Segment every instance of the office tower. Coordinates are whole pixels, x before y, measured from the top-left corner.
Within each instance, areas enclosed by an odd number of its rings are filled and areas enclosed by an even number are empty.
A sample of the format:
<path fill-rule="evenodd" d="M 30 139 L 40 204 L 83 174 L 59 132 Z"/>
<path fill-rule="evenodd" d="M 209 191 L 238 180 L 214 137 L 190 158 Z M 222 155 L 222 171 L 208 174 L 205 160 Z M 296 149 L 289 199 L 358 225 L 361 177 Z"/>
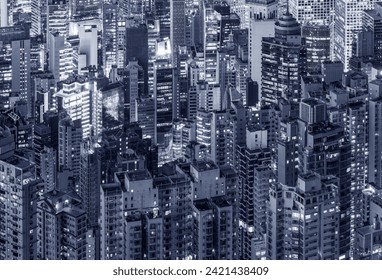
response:
<path fill-rule="evenodd" d="M 86 241 L 87 229 L 87 214 L 81 207 L 79 197 L 74 194 L 68 194 L 55 190 L 43 194 L 37 203 L 37 226 L 36 228 L 38 240 L 36 258 L 42 260 L 85 260 L 87 255 L 88 245 Z"/>
<path fill-rule="evenodd" d="M 306 72 L 314 74 L 321 72 L 321 63 L 330 59 L 330 30 L 329 25 L 318 24 L 314 23 L 306 23 L 302 25 L 301 36 L 305 39 L 306 55 Z"/>
<path fill-rule="evenodd" d="M 205 81 L 201 80 L 202 81 L 197 82 L 196 89 L 196 99 L 197 97 L 196 104 L 196 108 L 198 109 L 202 109 L 208 111 L 218 110 L 219 111 L 223 109 L 222 102 L 222 96 L 220 88 L 220 85 L 212 83 L 209 83 Z"/>
<path fill-rule="evenodd" d="M 277 151 L 277 147 L 276 143 L 278 135 L 280 131 L 280 126 L 279 124 L 282 119 L 281 111 L 278 106 L 274 105 L 266 105 L 259 108 L 253 108 L 249 111 L 248 122 L 248 126 L 256 126 L 260 125 L 261 128 L 267 130 L 267 144 L 271 151 L 274 156 Z"/>
<path fill-rule="evenodd" d="M 33 115 L 35 115 L 37 122 L 43 122 L 43 117 L 46 112 L 50 111 L 53 107 L 53 95 L 56 90 L 56 81 L 54 75 L 50 72 L 40 72 L 39 74 L 35 74 L 32 80 L 32 89 L 35 93 L 35 106 Z"/>
<path fill-rule="evenodd" d="M 180 159 L 178 158 L 183 158 L 186 152 L 186 148 L 189 143 L 196 140 L 196 127 L 195 123 L 187 120 L 174 120 L 173 129 L 173 160 Z"/>
<path fill-rule="evenodd" d="M 138 121 L 137 113 L 135 108 L 136 100 L 139 98 L 145 97 L 146 95 L 144 91 L 144 85 L 145 79 L 144 74 L 145 74 L 142 66 L 138 64 L 138 61 L 133 57 L 128 63 L 124 70 L 123 75 L 124 104 L 124 123 L 129 123 Z"/>
<path fill-rule="evenodd" d="M 281 184 L 288 186 L 295 186 L 297 182 L 298 168 L 298 125 L 296 119 L 290 120 L 287 119 L 280 121 L 280 130 L 279 134 L 277 138 L 277 156 L 275 161 L 277 162 L 276 169 L 276 181 Z"/>
<path fill-rule="evenodd" d="M 31 59 L 31 71 L 34 72 L 43 71 L 46 59 L 45 54 L 45 44 L 44 44 L 42 36 L 37 36 L 39 37 L 32 37 L 31 40 L 31 55 L 30 53 Z"/>
<path fill-rule="evenodd" d="M 371 54 L 375 59 L 380 60 L 382 59 L 382 50 L 380 46 L 382 42 L 381 43 L 381 38 L 382 16 L 381 17 L 382 9 L 382 3 L 376 2 L 374 6 L 374 10 L 364 10 L 362 16 L 362 25 L 363 31 L 370 35 L 372 38 L 365 43 L 373 50 Z"/>
<path fill-rule="evenodd" d="M 153 86 L 154 68 L 154 64 L 157 57 L 157 45 L 159 40 L 160 42 L 160 31 L 159 20 L 154 18 L 149 17 L 151 18 L 147 18 L 146 23 L 148 31 L 148 94 L 152 95 L 153 93 Z"/>
<path fill-rule="evenodd" d="M 93 227 L 97 227 L 98 223 L 99 216 L 100 210 L 100 190 L 99 188 L 101 180 L 100 181 L 101 168 L 99 148 L 95 147 L 96 145 L 90 141 L 84 142 L 81 143 L 80 152 L 80 189 L 79 194 L 82 199 L 83 209 L 87 212 L 88 226 Z"/>
<path fill-rule="evenodd" d="M 220 43 L 222 46 L 227 44 L 227 43 L 230 39 L 230 35 L 232 34 L 240 28 L 240 20 L 239 16 L 235 13 L 231 13 L 227 15 L 222 15 L 220 21 Z"/>
<path fill-rule="evenodd" d="M 249 24 L 248 39 L 248 65 L 249 75 L 251 79 L 261 85 L 261 57 L 262 55 L 260 51 L 262 44 L 262 37 L 274 37 L 275 31 L 274 27 L 275 21 L 270 19 L 271 20 L 261 20 L 251 19 Z"/>
<path fill-rule="evenodd" d="M 307 260 L 311 259 L 332 260 L 337 259 L 339 255 L 338 248 L 339 241 L 338 226 L 340 216 L 339 209 L 338 185 L 335 179 L 324 179 L 313 173 L 300 174 L 295 188 L 276 184 L 271 188 L 270 193 L 267 216 L 268 223 L 267 224 L 267 239 L 268 257 L 272 259 Z M 300 225 L 303 225 L 303 231 Z"/>
<path fill-rule="evenodd" d="M 203 28 L 204 38 L 203 44 L 204 50 L 204 78 L 208 83 L 217 84 L 220 82 L 218 67 L 219 62 L 216 55 L 222 45 L 229 40 L 229 36 L 233 30 L 240 28 L 240 18 L 235 14 L 230 14 L 229 6 L 225 2 L 213 3 L 206 1 L 204 4 L 204 30 Z"/>
<path fill-rule="evenodd" d="M 85 14 L 88 12 L 97 12 L 100 8 L 102 3 L 101 0 L 69 0 L 70 2 L 70 13 L 71 17 L 73 17 L 77 15 Z M 103 1 L 107 4 L 111 4 L 109 0 L 105 1 Z"/>
<path fill-rule="evenodd" d="M 199 110 L 197 111 L 196 122 L 196 139 L 199 144 L 204 146 L 206 150 L 206 156 L 209 157 L 211 156 L 211 120 L 212 116 L 211 112 L 209 112 L 205 110 Z"/>
<path fill-rule="evenodd" d="M 83 76 L 72 76 L 63 82 L 63 88 L 53 95 L 56 101 L 58 111 L 65 110 L 72 121 L 80 120 L 81 127 L 83 131 L 83 139 L 84 139 L 92 135 L 96 136 L 100 136 L 100 125 L 102 125 L 101 113 L 102 111 L 102 101 L 100 92 L 96 88 L 96 81 L 94 81 L 90 78 Z"/>
<path fill-rule="evenodd" d="M 171 149 L 169 139 L 171 136 L 172 123 L 174 116 L 176 101 L 175 92 L 176 94 L 177 77 L 177 73 L 168 60 L 157 60 L 155 65 L 154 74 L 154 96 L 156 103 L 157 136 L 157 143 L 160 145 L 159 158 L 165 161 L 169 160 L 170 154 L 165 150 Z"/>
<path fill-rule="evenodd" d="M 9 96 L 14 94 L 18 95 L 20 99 L 27 101 L 28 111 L 28 117 L 31 117 L 33 104 L 33 97 L 31 91 L 30 48 L 30 41 L 29 30 L 21 26 L 10 27 L 0 28 L 0 44 L 2 47 L 0 51 L 0 61 L 2 61 L 0 68 L 1 69 L 0 80 L 0 94 L 3 96 Z"/>
<path fill-rule="evenodd" d="M 224 95 L 226 95 L 228 91 L 232 91 L 232 89 L 236 87 L 236 68 L 235 61 L 237 57 L 237 51 L 234 44 L 232 35 L 228 46 L 223 47 L 222 46 L 218 52 L 218 62 L 219 84 L 221 92 L 222 98 L 222 104 L 224 101 Z"/>
<path fill-rule="evenodd" d="M 246 98 L 247 106 L 252 107 L 256 106 L 256 105 L 259 101 L 259 88 L 258 83 L 253 81 L 251 78 L 247 78 L 246 81 Z"/>
<path fill-rule="evenodd" d="M 0 228 L 0 259 L 5 260 L 32 259 L 36 245 L 36 223 L 34 218 L 36 198 L 39 187 L 35 172 L 35 164 L 27 159 L 14 153 L 14 145 L 5 143 L 7 136 L 6 131 L 0 136 L 2 147 L 0 164 L 1 168 L 0 191 L 0 206 L 1 211 Z"/>
<path fill-rule="evenodd" d="M 112 66 L 117 64 L 117 36 L 118 14 L 118 4 L 103 4 L 103 33 L 102 44 L 103 62 L 104 72 L 105 76 L 108 76 Z"/>
<path fill-rule="evenodd" d="M 137 98 L 135 101 L 135 109 L 137 116 L 137 121 L 139 125 L 142 130 L 142 138 L 147 140 L 147 138 L 151 139 L 153 146 L 157 141 L 156 135 L 157 131 L 156 124 L 157 123 L 156 118 L 156 101 L 152 98 Z"/>
<path fill-rule="evenodd" d="M 288 3 L 288 10 L 299 23 L 312 22 L 324 22 L 329 23 L 330 17 L 335 5 L 333 0 L 326 0 L 319 2 L 308 2 L 300 0 L 289 0 Z"/>
<path fill-rule="evenodd" d="M 44 0 L 38 0 L 34 1 L 31 1 L 31 36 L 35 36 L 42 35 L 45 37 L 47 25 L 47 7 L 48 1 Z"/>
<path fill-rule="evenodd" d="M 382 104 L 380 97 L 381 97 L 382 81 L 380 77 L 376 77 L 378 78 L 370 81 L 369 86 L 369 100 L 368 104 L 369 118 L 369 133 L 368 137 L 369 145 L 369 152 L 368 175 L 368 182 L 373 183 L 377 186 L 382 186 L 382 172 L 381 152 L 381 147 L 380 143 L 381 139 L 379 136 L 380 130 L 381 116 L 380 111 Z"/>
<path fill-rule="evenodd" d="M 100 93 L 102 96 L 102 108 L 103 114 L 102 112 L 103 129 L 108 130 L 113 128 L 116 123 L 123 124 L 124 114 L 124 104 L 123 106 L 124 97 L 123 88 L 120 82 L 115 82 L 101 88 Z"/>
<path fill-rule="evenodd" d="M 73 70 L 73 49 L 70 44 L 66 42 L 65 37 L 60 35 L 57 31 L 54 34 L 50 33 L 48 40 L 50 41 L 49 46 L 49 65 L 48 69 L 52 72 L 54 76 L 56 81 L 61 81 L 66 79 L 72 74 Z"/>
<path fill-rule="evenodd" d="M 9 0 L 5 0 L 0 3 L 0 27 L 7 27 L 9 22 L 8 2 L 8 1 Z"/>
<path fill-rule="evenodd" d="M 49 34 L 57 32 L 62 36 L 66 38 L 69 34 L 69 0 L 48 0 L 47 7 L 47 19 L 46 38 L 49 38 Z M 39 20 L 43 21 L 43 17 Z M 47 41 L 48 47 L 49 45 L 49 41 Z"/>
<path fill-rule="evenodd" d="M 154 3 L 154 11 L 155 19 L 159 19 L 160 31 L 160 38 L 170 38 L 171 36 L 171 18 L 170 13 L 171 15 L 170 6 L 170 0 L 155 0 Z"/>
<path fill-rule="evenodd" d="M 301 28 L 299 23 L 289 14 L 283 14 L 275 24 L 275 37 L 263 37 L 261 51 L 262 55 L 261 72 L 261 89 L 262 93 L 261 100 L 266 103 L 277 103 L 280 98 L 296 101 L 300 99 L 300 76 L 304 69 L 304 56 L 301 43 Z"/>
<path fill-rule="evenodd" d="M 144 88 L 144 92 L 147 93 L 148 91 L 148 64 L 149 58 L 148 51 L 149 53 L 148 46 L 148 29 L 146 25 L 142 24 L 130 23 L 126 23 L 126 50 L 125 65 L 127 65 L 129 61 L 133 58 L 137 60 L 139 65 L 143 67 L 144 73 L 144 83 L 145 87 Z"/>
<path fill-rule="evenodd" d="M 217 52 L 221 45 L 220 38 L 222 36 L 220 23 L 221 15 L 218 11 L 215 10 L 213 5 L 207 2 L 203 2 L 204 8 L 203 20 L 204 22 L 203 26 L 204 26 L 203 32 L 204 36 L 203 46 L 204 56 L 204 78 L 206 82 L 213 84 L 219 83 L 219 74 L 217 70 L 218 66 L 217 56 Z"/>
<path fill-rule="evenodd" d="M 117 46 L 116 61 L 117 68 L 122 68 L 125 66 L 126 56 L 125 47 L 126 49 L 126 22 L 123 18 L 119 17 L 117 21 L 116 42 Z"/>
<path fill-rule="evenodd" d="M 182 118 L 187 118 L 188 102 L 189 81 L 188 76 L 188 65 L 189 60 L 192 56 L 192 52 L 190 47 L 183 46 L 179 48 L 178 55 L 178 80 L 177 95 L 178 95 L 176 107 L 175 117 Z"/>
<path fill-rule="evenodd" d="M 82 73 L 84 68 L 91 66 L 98 67 L 98 43 L 97 30 L 97 26 L 93 25 L 91 26 L 80 26 L 79 29 L 79 35 L 78 33 L 79 38 L 78 59 L 78 73 Z"/>
<path fill-rule="evenodd" d="M 219 166 L 229 165 L 231 166 L 235 166 L 236 160 L 236 146 L 244 142 L 245 136 L 245 110 L 241 103 L 233 105 L 231 110 L 227 110 L 207 112 L 203 110 L 198 110 L 196 124 L 196 139 L 201 144 L 206 145 L 208 158 L 214 162 Z"/>
<path fill-rule="evenodd" d="M 178 47 L 185 45 L 185 41 L 186 15 L 185 16 L 186 9 L 185 0 L 170 0 L 170 13 L 171 21 L 170 30 L 171 34 L 170 37 L 171 41 L 172 59 L 172 64 L 177 66 L 178 57 L 177 59 L 178 53 Z"/>
<path fill-rule="evenodd" d="M 332 61 L 341 61 L 344 65 L 344 70 L 347 71 L 349 70 L 349 61 L 352 56 L 352 49 L 355 42 L 356 35 L 362 28 L 362 15 L 364 10 L 369 10 L 374 8 L 374 2 L 376 1 L 371 0 L 359 2 L 353 0 L 349 1 L 345 0 L 335 1 L 334 7 L 335 15 L 334 27 L 332 31 L 332 41 L 334 45 L 332 56 Z"/>
<path fill-rule="evenodd" d="M 346 132 L 350 137 L 351 149 L 351 182 L 353 193 L 355 219 L 354 226 L 359 227 L 362 223 L 361 211 L 362 205 L 362 192 L 365 188 L 368 181 L 368 156 L 369 152 L 368 137 L 368 110 L 366 103 L 360 101 L 349 104 Z"/>
<path fill-rule="evenodd" d="M 248 65 L 249 63 L 248 59 L 249 57 L 248 38 L 248 32 L 240 30 L 237 34 L 237 40 L 240 42 L 236 42 L 239 44 L 237 51 L 237 55 L 235 59 L 235 69 L 237 69 L 235 75 L 235 80 L 236 90 L 239 92 L 243 102 L 243 105 L 247 105 L 247 80 L 249 76 L 249 69 Z"/>

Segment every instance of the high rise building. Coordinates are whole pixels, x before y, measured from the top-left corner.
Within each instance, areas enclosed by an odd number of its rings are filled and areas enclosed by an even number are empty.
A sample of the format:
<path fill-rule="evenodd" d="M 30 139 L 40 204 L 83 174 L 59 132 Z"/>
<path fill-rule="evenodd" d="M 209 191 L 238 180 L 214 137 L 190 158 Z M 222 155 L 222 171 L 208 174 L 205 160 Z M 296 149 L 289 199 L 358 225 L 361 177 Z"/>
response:
<path fill-rule="evenodd" d="M 382 107 L 381 96 L 382 84 L 382 80 L 378 78 L 369 82 L 369 101 L 368 105 L 369 117 L 369 122 L 368 126 L 369 132 L 368 136 L 369 146 L 369 153 L 368 176 L 368 182 L 373 183 L 378 186 L 382 186 L 382 173 L 381 151 L 380 144 L 381 138 L 377 136 L 379 136 L 380 126 L 382 115 L 379 113 Z"/>
<path fill-rule="evenodd" d="M 373 49 L 372 55 L 378 60 L 382 59 L 382 50 L 381 46 L 382 18 L 382 3 L 376 2 L 373 9 L 368 9 L 363 11 L 362 20 L 362 27 L 366 32 L 369 31 L 371 32 L 372 40 L 368 41 L 369 46 Z"/>
<path fill-rule="evenodd" d="M 301 28 L 299 23 L 289 14 L 281 15 L 275 25 L 275 37 L 263 37 L 261 51 L 262 55 L 261 72 L 261 100 L 266 103 L 277 103 L 279 98 L 296 101 L 300 99 L 300 76 L 304 69 L 304 56 L 301 41 Z"/>
<path fill-rule="evenodd" d="M 204 75 L 205 79 L 208 83 L 215 84 L 219 83 L 219 75 L 217 69 L 217 63 L 218 65 L 217 56 L 217 52 L 221 44 L 220 41 L 221 32 L 220 27 L 220 21 L 221 15 L 215 10 L 213 5 L 207 1 L 202 4 L 206 6 L 203 8 L 204 13 L 203 17 L 204 25 L 204 31 L 203 29 L 204 39 L 203 43 L 204 49 Z"/>
<path fill-rule="evenodd" d="M 70 44 L 71 43 L 66 42 L 65 37 L 56 32 L 57 33 L 50 33 L 48 40 L 50 41 L 49 46 L 49 61 L 48 65 L 49 65 L 48 69 L 52 72 L 54 76 L 56 81 L 61 81 L 67 79 L 73 72 L 73 49 Z"/>
<path fill-rule="evenodd" d="M 8 0 L 7 0 L 0 2 L 0 27 L 7 27 L 8 25 L 9 19 L 8 4 Z"/>
<path fill-rule="evenodd" d="M 0 228 L 0 259 L 4 260 L 33 259 L 34 254 L 36 249 L 37 235 L 36 221 L 34 216 L 37 197 L 39 189 L 38 180 L 36 181 L 35 164 L 27 159 L 14 153 L 14 146 L 7 149 L 7 145 L 4 146 L 4 141 L 6 136 L 3 132 L 0 139 L 5 150 L 5 152 L 2 148 L 0 164 L 1 168 L 0 191 L 0 207 L 1 211 Z"/>
<path fill-rule="evenodd" d="M 335 2 L 334 7 L 335 15 L 334 26 L 332 30 L 332 41 L 334 44 L 333 52 L 331 55 L 333 61 L 341 61 L 344 65 L 344 70 L 347 71 L 349 70 L 349 61 L 352 56 L 353 45 L 355 42 L 356 35 L 362 28 L 362 16 L 364 10 L 369 10 L 374 8 L 374 0 L 361 1 L 361 2 L 353 0 L 350 1 L 346 0 L 340 0 Z"/>
<path fill-rule="evenodd" d="M 148 70 L 149 56 L 148 51 L 149 53 L 148 44 L 148 29 L 146 25 L 142 24 L 130 23 L 126 23 L 126 48 L 125 65 L 127 65 L 129 61 L 133 58 L 137 60 L 139 65 L 143 67 L 144 72 L 144 76 L 145 82 L 144 92 L 148 92 Z"/>
<path fill-rule="evenodd" d="M 159 145 L 159 158 L 162 163 L 170 160 L 171 138 L 172 122 L 174 118 L 175 106 L 176 106 L 177 72 L 166 58 L 165 60 L 157 60 L 155 65 L 154 74 L 154 97 L 156 102 L 157 142 Z"/>
<path fill-rule="evenodd" d="M 314 23 L 308 23 L 302 24 L 301 36 L 305 39 L 306 55 L 306 72 L 316 74 L 321 72 L 321 63 L 330 59 L 330 29 L 329 25 Z"/>
<path fill-rule="evenodd" d="M 185 45 L 186 25 L 186 7 L 185 0 L 170 0 L 170 11 L 171 21 L 170 30 L 171 34 L 170 39 L 171 39 L 172 61 L 172 65 L 177 65 L 178 57 L 177 59 L 178 54 L 178 50 L 179 46 Z"/>
<path fill-rule="evenodd" d="M 85 260 L 87 255 L 88 246 L 86 237 L 87 233 L 87 216 L 85 211 L 81 208 L 79 196 L 64 193 L 53 189 L 52 191 L 44 194 L 37 203 L 37 225 L 36 229 L 38 238 L 36 259 L 45 260 Z"/>
<path fill-rule="evenodd" d="M 261 85 L 261 67 L 262 59 L 261 61 L 262 54 L 257 50 L 261 49 L 262 43 L 262 37 L 274 37 L 274 33 L 275 31 L 274 26 L 275 22 L 273 19 L 265 20 L 259 20 L 251 19 L 249 24 L 248 39 L 248 65 L 249 75 L 251 79 Z"/>
<path fill-rule="evenodd" d="M 78 67 L 78 73 L 83 73 L 83 68 L 91 66 L 98 67 L 98 43 L 97 30 L 97 26 L 93 25 L 89 26 L 79 26 L 79 32 L 78 36 L 79 36 L 78 59 L 77 63 Z"/>
<path fill-rule="evenodd" d="M 170 38 L 171 36 L 171 20 L 170 13 L 171 15 L 170 6 L 170 0 L 155 0 L 154 3 L 154 11 L 155 19 L 159 19 L 160 31 L 160 38 Z"/>
<path fill-rule="evenodd" d="M 49 38 L 49 34 L 57 32 L 62 36 L 66 38 L 69 34 L 69 0 L 48 0 L 47 5 L 47 15 L 46 13 L 47 21 L 46 34 L 46 38 Z M 38 26 L 36 32 L 41 31 L 38 29 L 43 28 L 44 23 L 44 19 L 42 16 L 40 19 L 42 27 Z M 47 41 L 48 47 L 49 45 L 49 41 Z M 40 30 L 43 31 L 45 30 Z"/>
<path fill-rule="evenodd" d="M 297 187 L 288 187 L 282 184 L 278 185 L 276 184 L 271 188 L 270 193 L 267 215 L 267 244 L 268 258 L 273 259 L 306 260 L 314 259 L 329 260 L 338 259 L 339 229 L 340 208 L 336 180 L 331 179 L 323 180 L 318 175 L 311 173 L 299 175 Z"/>
<path fill-rule="evenodd" d="M 103 62 L 104 72 L 106 76 L 108 76 L 112 66 L 117 64 L 117 28 L 119 20 L 118 15 L 118 4 L 103 4 L 103 35 L 102 42 Z"/>
<path fill-rule="evenodd" d="M 132 58 L 124 69 L 123 73 L 123 77 L 122 84 L 123 82 L 124 100 L 124 123 L 138 122 L 138 117 L 137 112 L 135 106 L 137 99 L 145 97 L 147 95 L 144 91 L 145 74 L 142 66 L 138 64 L 138 61 L 134 58 Z"/>
<path fill-rule="evenodd" d="M 312 22 L 324 22 L 329 23 L 330 19 L 332 15 L 331 13 L 334 8 L 334 2 L 336 1 L 330 0 L 326 0 L 318 2 L 314 1 L 310 2 L 299 0 L 288 0 L 288 10 L 299 23 Z"/>
<path fill-rule="evenodd" d="M 59 136 L 58 159 L 58 167 L 60 171 L 66 169 L 72 171 L 74 176 L 78 177 L 80 176 L 81 158 L 80 159 L 81 151 L 81 146 L 83 131 L 81 125 L 81 120 L 71 120 L 69 116 L 60 120 L 59 125 L 59 131 L 58 138 Z"/>
<path fill-rule="evenodd" d="M 20 26 L 15 26 L 9 27 L 0 28 L 0 61 L 2 62 L 0 65 L 0 94 L 7 97 L 14 94 L 18 95 L 20 99 L 27 101 L 28 111 L 28 115 L 30 118 L 32 114 L 33 100 L 31 89 L 31 74 L 30 55 L 31 47 L 29 31 L 26 27 Z"/>
<path fill-rule="evenodd" d="M 326 104 L 315 99 L 305 99 L 300 104 L 300 119 L 298 120 L 299 130 L 299 170 L 302 174 L 310 171 L 315 172 L 322 176 L 336 176 L 338 179 L 338 189 L 340 209 L 339 246 L 339 253 L 341 258 L 350 258 L 351 230 L 353 220 L 351 213 L 352 196 L 353 196 L 351 185 L 351 147 L 349 141 L 345 139 L 344 127 L 330 123 L 326 123 L 327 118 L 326 111 Z"/>
<path fill-rule="evenodd" d="M 238 166 L 237 168 L 240 187 L 239 198 L 239 234 L 238 253 L 240 259 L 250 259 L 252 250 L 252 240 L 255 238 L 261 238 L 264 230 L 263 228 L 264 217 L 259 217 L 265 214 L 264 208 L 265 198 L 267 196 L 264 191 L 269 188 L 270 172 L 269 167 L 271 159 L 271 155 L 267 140 L 267 131 L 257 127 L 251 127 L 246 129 L 246 143 L 238 146 Z"/>
<path fill-rule="evenodd" d="M 83 76 L 71 76 L 62 83 L 63 88 L 54 94 L 56 101 L 56 108 L 60 111 L 65 110 L 68 115 L 73 121 L 80 120 L 81 127 L 83 132 L 83 139 L 84 139 L 92 135 L 99 137 L 102 123 L 101 115 L 102 111 L 102 100 L 100 100 L 101 94 L 96 88 L 96 82 L 91 78 Z"/>
<path fill-rule="evenodd" d="M 31 36 L 36 36 L 41 35 L 45 36 L 46 32 L 47 24 L 47 7 L 48 1 L 44 0 L 37 0 L 35 1 L 31 1 Z"/>

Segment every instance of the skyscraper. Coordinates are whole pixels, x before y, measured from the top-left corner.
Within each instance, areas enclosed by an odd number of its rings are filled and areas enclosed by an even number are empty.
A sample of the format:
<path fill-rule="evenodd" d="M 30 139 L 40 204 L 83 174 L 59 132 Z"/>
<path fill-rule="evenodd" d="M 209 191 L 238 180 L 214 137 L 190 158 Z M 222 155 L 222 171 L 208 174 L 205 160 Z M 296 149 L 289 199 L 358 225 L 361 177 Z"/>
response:
<path fill-rule="evenodd" d="M 275 24 L 275 37 L 263 37 L 261 50 L 262 56 L 261 72 L 262 74 L 261 79 L 262 101 L 266 103 L 277 103 L 278 99 L 282 97 L 287 100 L 297 101 L 300 97 L 300 79 L 299 77 L 304 69 L 304 55 L 301 42 L 301 25 L 288 13 L 281 16 Z"/>
<path fill-rule="evenodd" d="M 338 250 L 338 246 L 339 238 L 338 233 L 339 209 L 339 202 L 336 181 L 324 180 L 315 174 L 309 173 L 299 175 L 297 187 L 288 187 L 284 185 L 275 185 L 271 188 L 267 215 L 268 223 L 267 240 L 268 258 L 273 259 L 306 260 L 322 259 L 331 260 L 337 259 L 339 255 Z"/>
<path fill-rule="evenodd" d="M 288 7 L 289 11 L 293 16 L 299 23 L 312 22 L 319 22 L 323 23 L 324 22 L 328 24 L 330 20 L 331 14 L 333 10 L 335 1 L 331 0 L 326 0 L 318 2 L 316 1 L 308 2 L 301 0 L 288 0 Z"/>
<path fill-rule="evenodd" d="M 146 25 L 142 24 L 132 23 L 128 23 L 126 26 L 126 48 L 125 65 L 127 65 L 129 61 L 133 58 L 137 60 L 139 65 L 143 67 L 144 73 L 145 83 L 144 81 L 145 88 L 144 92 L 148 92 L 148 70 L 149 56 L 148 51 L 149 53 L 148 46 L 148 30 Z"/>
<path fill-rule="evenodd" d="M 334 46 L 332 55 L 332 60 L 336 61 L 337 60 L 341 61 L 344 65 L 344 69 L 345 71 L 349 70 L 349 61 L 352 56 L 352 50 L 355 40 L 357 32 L 361 31 L 362 27 L 362 15 L 364 10 L 369 10 L 374 8 L 374 0 L 361 1 L 361 2 L 353 0 L 350 1 L 346 0 L 340 0 L 335 2 L 335 16 L 334 27 L 332 30 L 332 41 L 334 42 Z"/>
<path fill-rule="evenodd" d="M 171 25 L 171 37 L 172 61 L 173 65 L 177 65 L 178 47 L 185 45 L 186 25 L 185 4 L 185 0 L 170 0 L 170 5 Z"/>
<path fill-rule="evenodd" d="M 20 98 L 27 101 L 28 111 L 28 116 L 31 116 L 33 103 L 31 89 L 31 68 L 30 61 L 31 47 L 29 31 L 25 26 L 15 26 L 13 27 L 8 27 L 0 28 L 0 46 L 3 46 L 0 50 L 1 71 L 0 78 L 0 93 L 4 96 L 8 96 L 11 94 L 18 94 Z"/>

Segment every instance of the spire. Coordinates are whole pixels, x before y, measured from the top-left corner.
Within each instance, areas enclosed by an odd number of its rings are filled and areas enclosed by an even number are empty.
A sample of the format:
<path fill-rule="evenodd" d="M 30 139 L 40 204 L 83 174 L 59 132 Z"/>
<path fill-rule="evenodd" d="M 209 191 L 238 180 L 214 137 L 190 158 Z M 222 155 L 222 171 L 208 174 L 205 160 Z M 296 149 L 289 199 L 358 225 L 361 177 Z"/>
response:
<path fill-rule="evenodd" d="M 290 15 L 289 10 L 289 0 L 286 0 L 286 15 Z"/>

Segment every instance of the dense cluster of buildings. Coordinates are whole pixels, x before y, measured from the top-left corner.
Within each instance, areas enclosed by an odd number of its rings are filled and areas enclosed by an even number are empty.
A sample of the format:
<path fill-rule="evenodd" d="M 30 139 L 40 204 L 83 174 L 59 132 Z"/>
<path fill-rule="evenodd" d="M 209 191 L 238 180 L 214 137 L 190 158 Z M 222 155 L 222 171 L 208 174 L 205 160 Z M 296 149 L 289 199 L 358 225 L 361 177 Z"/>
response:
<path fill-rule="evenodd" d="M 286 260 L 382 259 L 382 3 L 369 0 L 89 0 L 0 0 L 0 259 L 30 259 L 111 260 L 134 259 L 158 260 L 229 259 L 281 259 Z"/>

